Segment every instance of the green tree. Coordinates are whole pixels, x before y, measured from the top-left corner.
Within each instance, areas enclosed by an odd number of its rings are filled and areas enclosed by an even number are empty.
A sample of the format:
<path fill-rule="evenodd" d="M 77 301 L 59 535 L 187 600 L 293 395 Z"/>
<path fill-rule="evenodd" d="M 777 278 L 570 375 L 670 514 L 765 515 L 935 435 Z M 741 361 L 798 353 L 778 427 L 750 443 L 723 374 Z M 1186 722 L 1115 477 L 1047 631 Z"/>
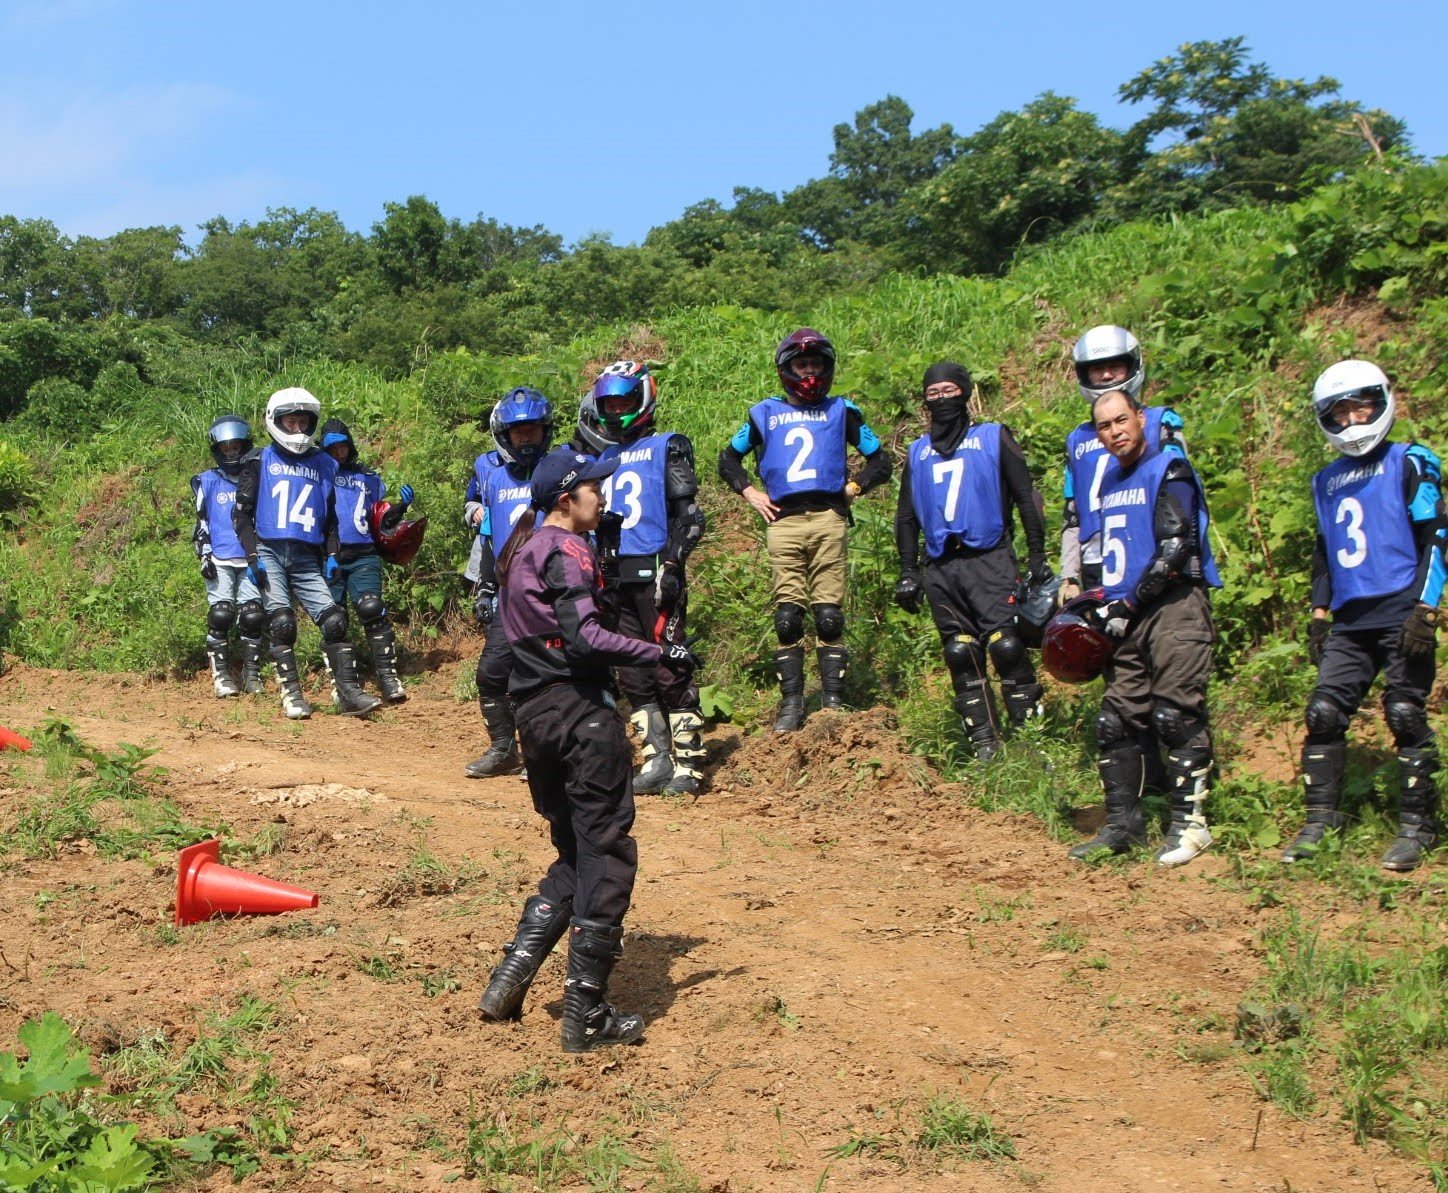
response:
<path fill-rule="evenodd" d="M 1229 205 L 1246 201 L 1268 202 L 1295 199 L 1301 189 L 1353 168 L 1378 151 L 1406 147 L 1406 126 L 1389 114 L 1338 98 L 1340 83 L 1326 76 L 1311 80 L 1278 78 L 1265 63 L 1251 62 L 1243 37 L 1187 43 L 1122 85 L 1118 93 L 1124 101 L 1154 105 L 1127 133 L 1137 169 L 1115 198 L 1115 210 L 1126 215 Z"/>
<path fill-rule="evenodd" d="M 961 143 L 959 154 L 933 178 L 910 191 L 899 207 L 895 251 L 908 263 L 929 269 L 965 273 L 997 270 L 1020 244 L 1044 240 L 1093 213 L 1107 188 L 1118 179 L 1122 168 L 1123 137 L 1077 107 L 1074 99 L 1045 92 L 1020 111 L 1003 112 Z"/>

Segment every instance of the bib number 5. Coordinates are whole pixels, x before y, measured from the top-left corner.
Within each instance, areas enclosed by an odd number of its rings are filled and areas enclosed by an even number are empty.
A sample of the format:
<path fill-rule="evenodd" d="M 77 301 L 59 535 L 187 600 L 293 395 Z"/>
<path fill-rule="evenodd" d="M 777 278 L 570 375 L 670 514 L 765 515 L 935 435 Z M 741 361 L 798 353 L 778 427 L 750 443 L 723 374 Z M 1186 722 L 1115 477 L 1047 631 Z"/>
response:
<path fill-rule="evenodd" d="M 1127 567 L 1127 548 L 1125 538 L 1119 535 L 1129 521 L 1126 515 L 1115 514 L 1106 516 L 1103 521 L 1102 538 L 1102 579 L 1105 586 L 1110 587 L 1120 583 L 1125 578 Z"/>

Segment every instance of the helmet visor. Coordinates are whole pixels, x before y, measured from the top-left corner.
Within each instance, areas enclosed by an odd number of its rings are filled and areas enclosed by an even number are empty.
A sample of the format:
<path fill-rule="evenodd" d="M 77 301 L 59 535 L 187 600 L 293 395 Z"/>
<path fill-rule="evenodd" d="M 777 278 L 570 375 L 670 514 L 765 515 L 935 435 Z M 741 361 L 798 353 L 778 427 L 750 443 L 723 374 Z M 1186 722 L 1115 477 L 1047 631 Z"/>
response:
<path fill-rule="evenodd" d="M 1331 433 L 1339 433 L 1353 426 L 1366 426 L 1377 422 L 1386 412 L 1388 399 L 1385 390 L 1378 385 L 1346 393 L 1334 395 L 1330 400 L 1319 403 L 1319 421 L 1323 429 Z"/>
<path fill-rule="evenodd" d="M 218 422 L 211 427 L 210 438 L 214 444 L 220 445 L 230 441 L 244 441 L 250 438 L 250 426 L 242 419 L 227 419 Z"/>

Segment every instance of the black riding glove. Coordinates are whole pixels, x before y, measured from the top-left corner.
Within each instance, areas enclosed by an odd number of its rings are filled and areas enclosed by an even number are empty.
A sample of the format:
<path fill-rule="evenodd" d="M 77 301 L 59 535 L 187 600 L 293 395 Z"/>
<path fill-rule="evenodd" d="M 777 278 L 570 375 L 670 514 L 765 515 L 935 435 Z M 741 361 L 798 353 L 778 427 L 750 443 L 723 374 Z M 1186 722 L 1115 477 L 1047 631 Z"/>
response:
<path fill-rule="evenodd" d="M 904 574 L 896 585 L 894 596 L 897 605 L 907 612 L 914 614 L 919 612 L 924 595 L 924 590 L 918 574 L 913 572 Z"/>
<path fill-rule="evenodd" d="M 218 571 L 212 554 L 209 552 L 201 557 L 200 572 L 204 579 L 210 581 L 215 581 L 218 577 Z"/>
<path fill-rule="evenodd" d="M 1106 603 L 1091 612 L 1090 616 L 1108 637 L 1119 639 L 1125 636 L 1135 611 L 1125 600 L 1114 600 Z"/>
<path fill-rule="evenodd" d="M 689 674 L 695 671 L 699 665 L 699 660 L 686 646 L 679 644 L 670 644 L 661 648 L 660 664 L 676 674 Z"/>
<path fill-rule="evenodd" d="M 497 593 L 495 586 L 480 583 L 475 591 L 473 601 L 473 612 L 476 619 L 479 623 L 486 626 L 492 622 L 495 614 L 495 600 Z"/>
<path fill-rule="evenodd" d="M 1421 603 L 1416 605 L 1403 624 L 1398 641 L 1399 652 L 1406 658 L 1432 657 L 1436 648 L 1436 626 L 1438 618 L 1438 609 Z"/>
<path fill-rule="evenodd" d="M 1331 620 L 1325 617 L 1319 618 L 1314 617 L 1310 622 L 1307 651 L 1309 660 L 1314 666 L 1320 664 L 1328 637 L 1331 630 Z"/>
<path fill-rule="evenodd" d="M 1033 553 L 1028 556 L 1027 565 L 1027 575 L 1029 582 L 1033 585 L 1039 585 L 1051 579 L 1053 575 L 1052 571 L 1045 555 L 1041 553 Z"/>

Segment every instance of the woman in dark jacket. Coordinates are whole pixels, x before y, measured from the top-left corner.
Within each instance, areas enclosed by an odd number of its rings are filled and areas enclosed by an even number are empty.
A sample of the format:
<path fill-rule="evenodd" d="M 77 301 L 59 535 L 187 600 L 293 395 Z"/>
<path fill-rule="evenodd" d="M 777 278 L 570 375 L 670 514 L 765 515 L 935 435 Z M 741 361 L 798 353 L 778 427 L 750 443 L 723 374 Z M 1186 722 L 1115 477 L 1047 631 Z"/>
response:
<path fill-rule="evenodd" d="M 550 951 L 568 929 L 569 951 L 562 1026 L 563 1050 L 574 1053 L 637 1040 L 645 1029 L 641 1016 L 616 1011 L 605 999 L 607 979 L 622 950 L 622 921 L 628 909 L 637 867 L 637 847 L 630 833 L 634 817 L 632 753 L 613 695 L 611 667 L 662 665 L 680 671 L 691 670 L 695 661 L 686 647 L 627 638 L 606 627 L 599 611 L 603 582 L 598 559 L 586 536 L 598 528 L 605 506 L 600 482 L 617 468 L 617 460 L 597 461 L 567 448 L 546 456 L 532 474 L 532 503 L 545 516 L 535 531 L 533 518 L 520 518 L 498 561 L 501 618 L 516 659 L 509 683 L 534 807 L 548 822 L 558 856 L 525 904 L 518 928 L 479 1003 L 483 1016 L 491 1021 L 518 1017 L 528 988 Z"/>

